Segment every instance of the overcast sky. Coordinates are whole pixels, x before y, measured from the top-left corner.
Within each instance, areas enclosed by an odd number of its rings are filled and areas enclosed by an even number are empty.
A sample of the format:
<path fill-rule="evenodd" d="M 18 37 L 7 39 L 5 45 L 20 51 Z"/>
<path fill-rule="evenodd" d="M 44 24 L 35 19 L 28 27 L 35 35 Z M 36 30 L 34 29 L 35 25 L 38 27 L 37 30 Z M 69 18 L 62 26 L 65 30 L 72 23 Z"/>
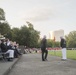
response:
<path fill-rule="evenodd" d="M 34 26 L 35 29 L 41 32 L 41 36 L 46 35 L 47 35 L 48 38 L 49 34 L 49 31 L 63 29 L 65 33 L 65 35 L 69 33 L 71 31 L 76 30 L 76 0 L 0 0 L 0 8 L 3 8 L 6 14 L 5 17 L 6 15 L 6 20 L 8 21 L 12 28 L 13 27 L 20 27 L 24 25 L 25 24 L 26 26 L 26 21 L 27 21 L 31 22 Z"/>

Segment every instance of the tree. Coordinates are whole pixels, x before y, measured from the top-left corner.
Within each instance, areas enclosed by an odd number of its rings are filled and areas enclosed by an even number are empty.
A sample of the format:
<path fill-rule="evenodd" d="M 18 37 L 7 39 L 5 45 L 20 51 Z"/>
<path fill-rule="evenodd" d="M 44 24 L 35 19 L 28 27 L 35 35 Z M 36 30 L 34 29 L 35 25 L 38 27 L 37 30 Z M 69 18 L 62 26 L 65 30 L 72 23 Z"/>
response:
<path fill-rule="evenodd" d="M 34 30 L 33 24 L 27 21 L 26 22 L 28 25 L 29 29 Z"/>
<path fill-rule="evenodd" d="M 56 47 L 60 47 L 60 42 L 55 42 L 54 45 Z"/>
<path fill-rule="evenodd" d="M 67 47 L 72 48 L 76 48 L 76 31 L 74 31 L 70 32 L 67 36 L 64 37 L 66 37 Z"/>
<path fill-rule="evenodd" d="M 1 7 L 0 9 L 0 35 L 1 33 L 4 37 L 9 38 L 11 36 L 8 34 L 11 34 L 11 29 L 7 21 L 5 21 L 5 13 L 3 9 Z"/>
<path fill-rule="evenodd" d="M 18 34 L 17 38 L 19 41 L 17 42 L 21 44 L 19 45 L 24 45 L 30 47 L 39 47 L 39 41 L 38 43 L 39 37 L 40 32 L 34 29 L 33 24 L 32 24 L 29 22 L 27 22 L 28 26 L 24 25 L 20 28 Z"/>
<path fill-rule="evenodd" d="M 52 47 L 53 45 L 53 41 L 49 39 L 47 39 L 47 47 Z"/>
<path fill-rule="evenodd" d="M 28 22 L 25 22 L 29 25 L 28 26 L 30 33 L 30 42 L 29 46 L 32 47 L 37 47 L 38 45 L 38 41 L 40 37 L 39 38 L 40 32 L 36 30 L 35 30 L 32 23 Z"/>
<path fill-rule="evenodd" d="M 33 30 L 30 35 L 30 47 L 37 47 L 39 38 L 39 32 L 35 30 Z"/>
<path fill-rule="evenodd" d="M 15 27 L 12 29 L 11 28 L 11 33 L 10 37 L 11 35 L 10 39 L 13 41 L 20 42 L 18 41 L 19 39 L 18 40 L 19 36 L 18 37 L 20 30 L 20 29 Z"/>
<path fill-rule="evenodd" d="M 30 32 L 27 26 L 26 27 L 25 25 L 21 27 L 19 32 L 17 36 L 18 42 L 21 46 L 22 45 L 29 46 L 30 40 Z"/>
<path fill-rule="evenodd" d="M 0 9 L 0 20 L 5 20 L 5 13 L 3 9 L 1 7 Z"/>
<path fill-rule="evenodd" d="M 12 30 L 11 29 L 8 23 L 6 22 L 1 23 L 0 21 L 0 32 L 3 36 L 8 37 L 8 33 Z"/>

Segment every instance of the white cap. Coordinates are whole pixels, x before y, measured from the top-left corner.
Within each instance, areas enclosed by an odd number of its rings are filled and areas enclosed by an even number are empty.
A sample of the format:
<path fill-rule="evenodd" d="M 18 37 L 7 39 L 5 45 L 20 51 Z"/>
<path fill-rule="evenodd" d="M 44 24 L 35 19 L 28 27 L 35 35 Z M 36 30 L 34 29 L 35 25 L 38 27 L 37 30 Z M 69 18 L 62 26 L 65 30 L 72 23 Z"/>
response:
<path fill-rule="evenodd" d="M 46 36 L 45 34 L 43 38 L 46 38 Z"/>
<path fill-rule="evenodd" d="M 63 36 L 61 36 L 60 39 L 65 39 L 65 37 Z"/>

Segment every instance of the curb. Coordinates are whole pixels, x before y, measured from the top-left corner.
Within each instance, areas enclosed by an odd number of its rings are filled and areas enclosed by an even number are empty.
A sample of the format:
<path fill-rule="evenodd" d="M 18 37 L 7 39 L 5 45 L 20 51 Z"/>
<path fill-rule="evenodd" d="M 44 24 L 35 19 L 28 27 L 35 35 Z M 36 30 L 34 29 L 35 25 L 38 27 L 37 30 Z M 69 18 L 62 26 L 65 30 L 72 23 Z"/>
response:
<path fill-rule="evenodd" d="M 11 71 L 14 66 L 19 60 L 22 56 L 21 56 L 16 60 L 15 60 L 13 64 L 2 74 L 4 75 L 8 75 L 10 71 Z"/>

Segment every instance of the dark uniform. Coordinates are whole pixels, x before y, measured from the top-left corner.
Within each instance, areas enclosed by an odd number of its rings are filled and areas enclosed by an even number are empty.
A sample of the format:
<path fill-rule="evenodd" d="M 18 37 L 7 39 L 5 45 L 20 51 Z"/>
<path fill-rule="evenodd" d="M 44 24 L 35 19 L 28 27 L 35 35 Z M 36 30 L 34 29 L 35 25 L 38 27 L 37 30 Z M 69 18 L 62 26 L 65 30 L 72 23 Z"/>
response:
<path fill-rule="evenodd" d="M 60 47 L 61 45 L 62 51 L 62 59 L 65 60 L 67 59 L 66 52 L 66 42 L 64 38 L 61 38 Z"/>
<path fill-rule="evenodd" d="M 62 48 L 66 48 L 66 43 L 65 39 L 62 38 L 60 44 L 60 45 Z"/>
<path fill-rule="evenodd" d="M 47 42 L 46 38 L 43 38 L 41 42 L 41 46 L 42 56 L 42 61 L 48 60 L 47 59 L 48 51 L 46 50 Z"/>

